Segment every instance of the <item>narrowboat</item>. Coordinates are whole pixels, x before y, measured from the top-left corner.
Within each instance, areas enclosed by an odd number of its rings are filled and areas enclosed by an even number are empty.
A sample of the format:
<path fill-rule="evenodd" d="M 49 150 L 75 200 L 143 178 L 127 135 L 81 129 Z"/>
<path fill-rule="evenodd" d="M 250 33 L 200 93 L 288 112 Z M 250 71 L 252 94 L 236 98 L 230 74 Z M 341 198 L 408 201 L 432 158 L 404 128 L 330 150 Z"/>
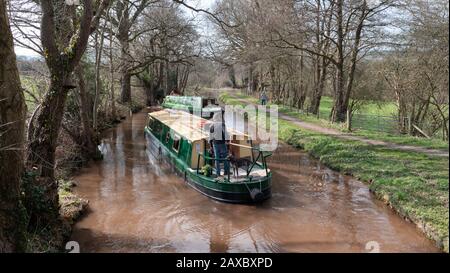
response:
<path fill-rule="evenodd" d="M 198 115 L 201 117 L 209 119 L 213 116 L 214 113 L 223 111 L 222 109 L 218 104 L 215 98 L 205 98 L 198 96 L 166 96 L 162 104 L 161 103 L 162 107 L 169 109 L 173 109 L 185 111 L 194 114 Z"/>
<path fill-rule="evenodd" d="M 208 129 L 211 121 L 202 118 L 183 111 L 172 109 L 164 109 L 159 111 L 149 113 L 147 123 L 144 130 L 146 138 L 147 148 L 153 156 L 166 161 L 173 166 L 177 173 L 184 177 L 185 182 L 193 188 L 203 194 L 216 200 L 234 203 L 255 203 L 268 199 L 271 195 L 271 172 L 267 165 L 267 158 L 272 154 L 259 149 L 252 141 L 248 135 L 234 130 L 227 129 L 230 138 L 228 151 L 232 155 L 225 158 L 216 158 L 209 153 L 210 147 L 208 140 Z M 222 172 L 218 177 L 214 168 L 214 159 L 223 162 L 228 161 L 230 165 L 230 173 L 226 175 Z"/>

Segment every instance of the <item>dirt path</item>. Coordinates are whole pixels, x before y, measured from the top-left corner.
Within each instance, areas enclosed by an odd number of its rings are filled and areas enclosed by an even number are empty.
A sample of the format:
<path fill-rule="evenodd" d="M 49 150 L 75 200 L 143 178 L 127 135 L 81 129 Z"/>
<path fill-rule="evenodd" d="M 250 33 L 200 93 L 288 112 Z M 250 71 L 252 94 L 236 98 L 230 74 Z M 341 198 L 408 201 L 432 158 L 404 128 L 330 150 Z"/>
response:
<path fill-rule="evenodd" d="M 282 119 L 291 122 L 300 127 L 308 130 L 336 137 L 342 139 L 360 141 L 367 144 L 372 145 L 385 146 L 391 149 L 393 149 L 411 152 L 417 152 L 426 154 L 432 156 L 449 157 L 449 151 L 443 150 L 434 149 L 430 149 L 422 147 L 407 145 L 403 145 L 379 140 L 375 140 L 353 135 L 346 133 L 340 131 L 335 129 L 323 127 L 312 123 L 301 121 L 300 119 L 292 117 L 282 113 L 279 113 L 278 116 Z M 247 100 L 236 97 L 233 93 L 226 93 L 231 95 L 234 99 L 247 104 L 252 104 Z"/>

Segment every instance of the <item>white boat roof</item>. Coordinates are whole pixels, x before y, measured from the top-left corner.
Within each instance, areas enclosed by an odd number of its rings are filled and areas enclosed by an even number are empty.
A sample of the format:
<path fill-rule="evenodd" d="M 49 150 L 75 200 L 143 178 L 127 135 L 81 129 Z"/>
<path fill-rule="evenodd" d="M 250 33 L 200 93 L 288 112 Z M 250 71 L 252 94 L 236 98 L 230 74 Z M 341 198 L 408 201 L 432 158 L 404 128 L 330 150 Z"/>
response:
<path fill-rule="evenodd" d="M 153 118 L 158 120 L 170 128 L 178 134 L 192 142 L 203 139 L 207 139 L 209 135 L 209 131 L 205 131 L 205 125 L 213 122 L 197 116 L 184 111 L 172 109 L 164 109 L 159 111 L 149 113 L 148 115 Z M 229 136 L 244 136 L 248 138 L 248 135 L 238 131 L 230 129 L 227 129 Z"/>

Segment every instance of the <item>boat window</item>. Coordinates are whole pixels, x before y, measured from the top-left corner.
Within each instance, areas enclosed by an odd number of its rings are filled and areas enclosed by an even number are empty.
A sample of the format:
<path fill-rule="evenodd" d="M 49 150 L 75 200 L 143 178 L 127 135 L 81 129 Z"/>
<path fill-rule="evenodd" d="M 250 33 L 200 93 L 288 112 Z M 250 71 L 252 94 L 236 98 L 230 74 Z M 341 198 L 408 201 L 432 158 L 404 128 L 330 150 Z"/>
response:
<path fill-rule="evenodd" d="M 155 119 L 150 117 L 148 121 L 148 127 L 154 132 L 158 134 L 160 134 L 162 130 L 162 127 L 161 123 L 156 120 Z"/>
<path fill-rule="evenodd" d="M 179 151 L 180 143 L 180 137 L 175 135 L 173 141 L 173 149 L 178 152 Z"/>
<path fill-rule="evenodd" d="M 166 134 L 166 137 L 165 142 L 168 143 L 170 138 L 170 132 L 169 130 Z"/>
<path fill-rule="evenodd" d="M 154 119 L 151 117 L 149 117 L 148 122 L 148 127 L 151 128 L 152 128 L 153 122 L 154 124 Z"/>

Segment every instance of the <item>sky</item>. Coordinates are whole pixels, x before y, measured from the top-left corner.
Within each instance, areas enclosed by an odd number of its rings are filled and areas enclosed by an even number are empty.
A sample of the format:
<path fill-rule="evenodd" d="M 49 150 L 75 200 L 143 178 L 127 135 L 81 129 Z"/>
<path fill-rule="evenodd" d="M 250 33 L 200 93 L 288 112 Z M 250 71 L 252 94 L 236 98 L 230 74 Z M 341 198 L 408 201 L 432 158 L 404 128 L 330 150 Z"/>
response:
<path fill-rule="evenodd" d="M 196 8 L 206 9 L 210 9 L 216 0 L 187 0 L 186 3 Z M 29 49 L 24 48 L 17 46 L 15 46 L 15 51 L 16 55 L 20 56 L 24 56 L 35 57 L 39 56 L 37 53 Z M 191 15 L 192 16 L 200 16 L 202 15 L 195 12 L 186 8 L 185 11 L 186 9 L 187 14 Z"/>
<path fill-rule="evenodd" d="M 24 48 L 16 46 L 15 47 L 15 52 L 17 56 L 23 56 L 38 57 L 39 55 L 35 52 L 29 49 Z"/>

